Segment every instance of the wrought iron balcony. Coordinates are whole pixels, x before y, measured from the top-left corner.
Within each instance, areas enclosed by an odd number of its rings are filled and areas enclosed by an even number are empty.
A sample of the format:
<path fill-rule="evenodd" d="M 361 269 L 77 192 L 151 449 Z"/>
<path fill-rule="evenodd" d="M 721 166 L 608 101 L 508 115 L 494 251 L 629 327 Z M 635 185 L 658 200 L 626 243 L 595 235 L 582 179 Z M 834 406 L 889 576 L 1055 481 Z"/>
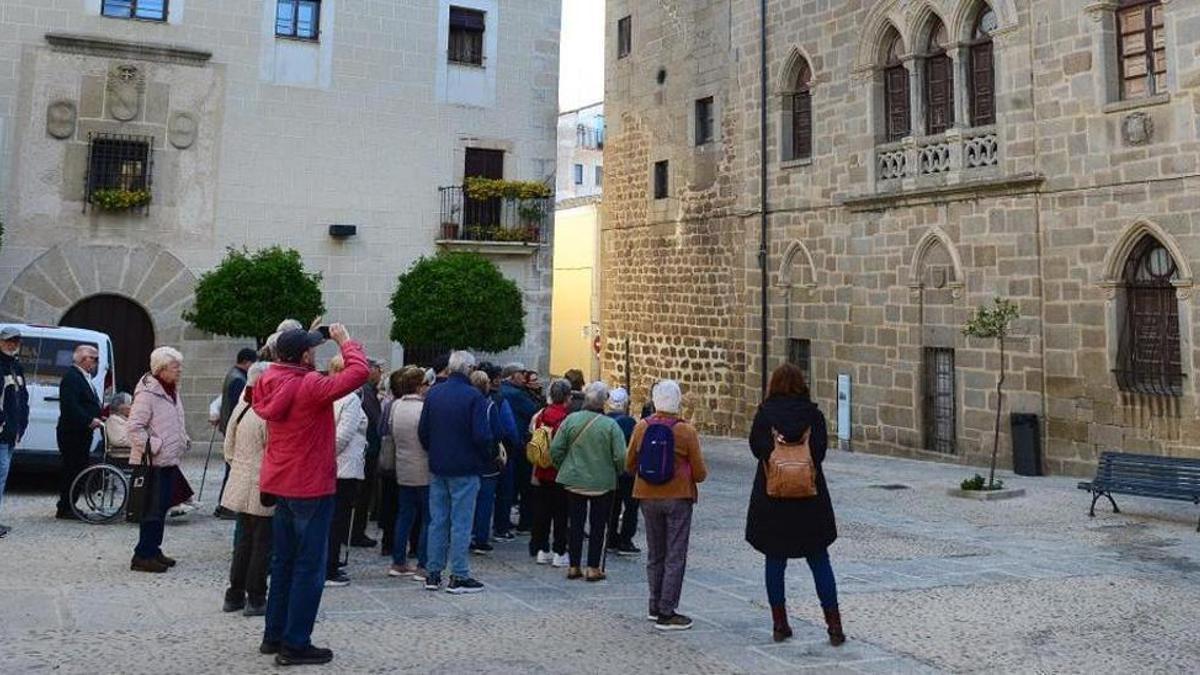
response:
<path fill-rule="evenodd" d="M 441 209 L 438 241 L 501 242 L 539 244 L 548 242 L 548 229 L 553 208 L 553 197 L 519 198 L 496 197 L 487 199 L 472 199 L 462 185 L 439 187 Z"/>

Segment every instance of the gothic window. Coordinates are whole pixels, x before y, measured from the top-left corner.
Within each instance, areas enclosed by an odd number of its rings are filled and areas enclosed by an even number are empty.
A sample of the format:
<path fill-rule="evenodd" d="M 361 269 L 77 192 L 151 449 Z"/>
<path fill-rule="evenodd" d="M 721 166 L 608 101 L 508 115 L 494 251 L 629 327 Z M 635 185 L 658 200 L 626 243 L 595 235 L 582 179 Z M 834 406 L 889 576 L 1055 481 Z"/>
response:
<path fill-rule="evenodd" d="M 953 123 L 953 110 L 954 102 L 953 91 L 952 62 L 946 50 L 948 35 L 944 24 L 936 19 L 929 33 L 924 56 L 924 96 L 926 133 L 931 135 L 944 133 Z"/>
<path fill-rule="evenodd" d="M 900 35 L 892 28 L 885 40 L 886 49 L 883 67 L 885 137 L 888 142 L 900 140 L 911 134 L 911 115 L 909 95 L 909 73 L 902 59 L 904 48 Z"/>
<path fill-rule="evenodd" d="M 968 46 L 969 108 L 971 126 L 982 126 L 995 124 L 995 91 L 994 52 L 992 36 L 998 25 L 995 13 L 989 6 L 983 5 L 975 22 Z"/>
<path fill-rule="evenodd" d="M 801 58 L 791 83 L 791 90 L 785 94 L 784 107 L 790 119 L 790 146 L 785 154 L 784 160 L 810 159 L 812 155 L 813 137 L 813 122 L 811 92 L 812 73 L 808 63 Z"/>
<path fill-rule="evenodd" d="M 276 23 L 276 36 L 285 37 L 307 40 L 318 40 L 319 33 L 320 0 L 277 0 Z"/>
<path fill-rule="evenodd" d="M 1121 99 L 1134 99 L 1166 92 L 1167 59 L 1162 2 L 1158 0 L 1120 0 L 1117 10 L 1117 33 Z"/>
<path fill-rule="evenodd" d="M 449 22 L 448 55 L 449 62 L 458 64 L 482 66 L 484 62 L 483 50 L 485 27 L 485 13 L 481 11 L 452 6 L 450 10 Z"/>
<path fill-rule="evenodd" d="M 107 17 L 139 19 L 157 21 L 167 21 L 167 0 L 103 0 L 101 11 L 102 15 Z"/>
<path fill-rule="evenodd" d="M 1117 377 L 1120 390 L 1162 396 L 1182 396 L 1182 370 L 1179 313 L 1175 287 L 1172 282 L 1178 278 L 1178 265 L 1168 250 L 1152 236 L 1145 236 L 1134 248 L 1125 264 L 1122 279 L 1124 310 L 1118 348 Z"/>

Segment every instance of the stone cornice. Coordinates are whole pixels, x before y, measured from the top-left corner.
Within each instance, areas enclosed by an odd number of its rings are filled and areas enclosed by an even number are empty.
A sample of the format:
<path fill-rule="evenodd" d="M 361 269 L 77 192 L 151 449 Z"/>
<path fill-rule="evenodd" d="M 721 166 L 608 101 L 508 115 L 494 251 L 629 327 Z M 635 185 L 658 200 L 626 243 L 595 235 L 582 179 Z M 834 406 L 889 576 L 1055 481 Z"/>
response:
<path fill-rule="evenodd" d="M 953 201 L 1006 194 L 1018 194 L 1032 191 L 1044 182 L 1045 178 L 1042 174 L 1026 173 L 993 179 L 976 181 L 883 193 L 849 197 L 840 200 L 841 204 L 853 212 L 878 211 L 899 206 L 906 206 Z"/>
<path fill-rule="evenodd" d="M 197 66 L 204 66 L 212 57 L 212 52 L 181 46 L 157 43 L 123 41 L 100 36 L 65 33 L 47 33 L 44 38 L 55 51 L 109 58 L 132 59 Z"/>

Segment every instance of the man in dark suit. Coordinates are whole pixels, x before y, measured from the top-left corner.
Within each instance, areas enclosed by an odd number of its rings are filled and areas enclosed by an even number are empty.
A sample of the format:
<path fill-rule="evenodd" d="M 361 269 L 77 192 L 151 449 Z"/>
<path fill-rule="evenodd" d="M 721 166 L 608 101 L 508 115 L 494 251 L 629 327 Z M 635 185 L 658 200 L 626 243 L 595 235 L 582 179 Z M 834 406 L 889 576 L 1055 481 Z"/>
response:
<path fill-rule="evenodd" d="M 57 507 L 57 517 L 61 519 L 75 519 L 71 504 L 70 493 L 71 485 L 79 474 L 87 468 L 95 429 L 103 425 L 100 419 L 101 403 L 91 383 L 91 378 L 95 375 L 98 365 L 99 351 L 93 346 L 84 344 L 77 347 L 73 356 L 74 365 L 64 375 L 59 387 L 60 413 L 57 429 L 57 440 L 62 461 L 60 476 L 60 497 Z"/>

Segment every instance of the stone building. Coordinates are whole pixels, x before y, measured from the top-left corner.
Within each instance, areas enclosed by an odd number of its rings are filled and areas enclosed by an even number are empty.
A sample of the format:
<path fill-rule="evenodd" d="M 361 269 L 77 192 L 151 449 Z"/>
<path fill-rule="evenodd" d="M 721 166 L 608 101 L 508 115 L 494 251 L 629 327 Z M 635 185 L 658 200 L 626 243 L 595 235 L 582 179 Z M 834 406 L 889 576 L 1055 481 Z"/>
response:
<path fill-rule="evenodd" d="M 990 455 L 1000 355 L 995 342 L 964 338 L 960 329 L 975 308 L 1000 295 L 1016 302 L 1021 314 L 1008 345 L 1001 450 L 1003 465 L 1010 448 L 1008 413 L 1038 415 L 1046 471 L 1085 474 L 1104 449 L 1200 457 L 1200 391 L 1196 376 L 1200 331 L 1192 287 L 1200 249 L 1200 4 L 1178 0 L 845 0 L 766 0 L 765 46 L 758 0 L 686 0 L 656 3 L 610 0 L 608 7 L 606 177 L 602 239 L 604 374 L 624 380 L 618 345 L 632 339 L 635 399 L 661 376 L 683 380 L 689 416 L 710 432 L 744 433 L 761 396 L 763 373 L 789 358 L 804 368 L 834 431 L 857 450 L 980 464 Z"/>
<path fill-rule="evenodd" d="M 482 251 L 525 290 L 527 339 L 507 356 L 545 367 L 549 341 L 550 227 L 515 221 L 510 203 L 472 202 L 459 188 L 468 175 L 551 182 L 555 172 L 559 7 L 539 0 L 441 0 L 408 4 L 346 0 L 7 0 L 0 5 L 0 207 L 6 230 L 0 260 L 0 319 L 93 326 L 113 332 L 120 386 L 132 386 L 154 344 L 179 345 L 187 361 L 184 395 L 197 423 L 240 344 L 190 330 L 181 319 L 199 274 L 218 263 L 227 247 L 282 245 L 300 250 L 309 269 L 321 272 L 328 319 L 345 322 L 373 355 L 397 363 L 401 347 L 388 341 L 391 316 L 386 307 L 397 276 L 417 258 L 444 248 Z M 143 200 L 148 192 L 150 203 L 123 210 L 106 209 L 114 198 Z M 503 233 L 515 226 L 530 235 L 524 239 Z"/>

